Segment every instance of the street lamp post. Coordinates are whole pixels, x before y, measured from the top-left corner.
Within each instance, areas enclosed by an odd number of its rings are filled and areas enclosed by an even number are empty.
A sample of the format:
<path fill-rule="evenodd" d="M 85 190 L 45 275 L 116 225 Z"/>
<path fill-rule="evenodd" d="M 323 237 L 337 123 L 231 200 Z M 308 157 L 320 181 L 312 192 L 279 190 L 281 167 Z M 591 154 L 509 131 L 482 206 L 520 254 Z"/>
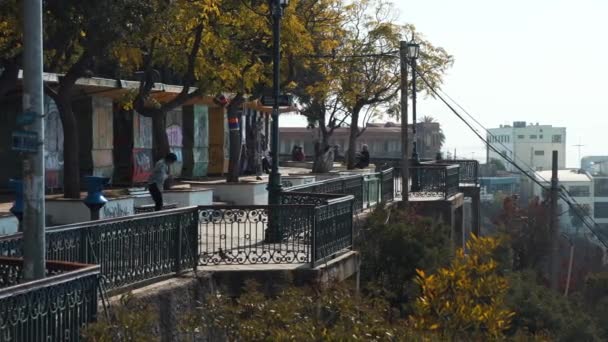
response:
<path fill-rule="evenodd" d="M 412 158 L 414 166 L 418 166 L 420 163 L 417 147 L 417 129 L 416 125 L 417 115 L 417 94 L 416 75 L 417 77 L 416 61 L 419 56 L 420 50 L 420 45 L 414 42 L 407 43 L 407 56 L 411 64 L 412 72 L 412 121 L 413 143 Z M 418 191 L 420 188 L 419 170 L 415 168 L 412 174 L 412 191 Z"/>
<path fill-rule="evenodd" d="M 268 193 L 268 201 L 269 205 L 280 205 L 281 180 L 281 176 L 279 172 L 279 108 L 280 86 L 280 60 L 281 56 L 280 47 L 280 24 L 284 9 L 288 4 L 290 0 L 269 0 L 273 21 L 273 102 L 271 135 L 271 171 L 269 176 Z M 271 215 L 269 222 L 269 227 L 267 233 L 267 241 L 275 241 L 280 238 L 278 223 L 278 217 Z"/>

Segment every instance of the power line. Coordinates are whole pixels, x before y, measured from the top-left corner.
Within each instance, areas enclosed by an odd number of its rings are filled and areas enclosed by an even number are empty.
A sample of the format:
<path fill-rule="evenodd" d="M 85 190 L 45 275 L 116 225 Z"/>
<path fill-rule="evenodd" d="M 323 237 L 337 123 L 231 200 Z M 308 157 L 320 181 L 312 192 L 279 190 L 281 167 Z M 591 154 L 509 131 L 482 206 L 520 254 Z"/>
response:
<path fill-rule="evenodd" d="M 548 187 L 543 184 L 537 179 L 526 172 L 517 163 L 507 156 L 499 151 L 491 144 L 475 129 L 471 125 L 462 115 L 455 110 L 452 105 L 448 103 L 430 83 L 430 82 L 415 69 L 414 72 L 417 72 L 419 76 L 427 86 L 451 111 L 483 142 L 491 149 L 525 175 L 544 190 L 548 190 Z M 586 218 L 588 218 L 593 222 L 595 227 L 597 227 L 597 223 L 588 215 L 583 216 L 579 211 L 580 206 L 569 192 L 562 187 L 560 190 L 560 197 L 573 211 L 578 218 L 580 218 L 585 225 L 604 246 L 604 247 L 608 248 L 608 243 L 596 232 L 594 227 L 591 227 Z M 570 198 L 566 197 L 564 193 L 571 197 Z"/>

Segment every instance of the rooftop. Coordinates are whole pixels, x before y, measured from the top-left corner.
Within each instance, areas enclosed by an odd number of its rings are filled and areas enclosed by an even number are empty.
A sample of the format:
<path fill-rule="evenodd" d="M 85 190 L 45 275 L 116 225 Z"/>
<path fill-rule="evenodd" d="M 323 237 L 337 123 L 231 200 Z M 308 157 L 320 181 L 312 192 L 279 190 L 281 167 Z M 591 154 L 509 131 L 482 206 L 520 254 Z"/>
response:
<path fill-rule="evenodd" d="M 592 180 L 591 176 L 585 172 L 577 169 L 564 169 L 562 170 L 558 170 L 558 180 L 561 182 L 591 182 Z M 552 170 L 547 170 L 545 171 L 539 171 L 535 172 L 536 178 L 542 180 L 549 182 L 552 176 Z"/>

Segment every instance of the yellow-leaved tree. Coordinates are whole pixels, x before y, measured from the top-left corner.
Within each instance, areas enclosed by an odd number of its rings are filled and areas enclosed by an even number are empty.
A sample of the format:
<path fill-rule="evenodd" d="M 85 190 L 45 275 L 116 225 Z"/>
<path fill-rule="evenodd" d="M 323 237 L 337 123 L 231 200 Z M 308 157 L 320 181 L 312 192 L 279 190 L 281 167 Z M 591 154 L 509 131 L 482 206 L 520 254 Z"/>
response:
<path fill-rule="evenodd" d="M 417 283 L 420 285 L 422 293 L 415 303 L 415 313 L 411 317 L 412 325 L 421 330 L 437 331 L 444 336 L 449 336 L 454 339 L 473 336 L 485 339 L 499 339 L 509 326 L 514 313 L 508 310 L 504 300 L 508 290 L 508 280 L 498 272 L 498 264 L 493 258 L 493 254 L 500 245 L 500 240 L 489 237 L 472 237 L 467 243 L 467 254 L 459 249 L 449 267 L 439 269 L 436 274 L 428 275 L 418 269 Z"/>
<path fill-rule="evenodd" d="M 116 58 L 125 72 L 142 71 L 140 88 L 129 101 L 137 112 L 153 119 L 154 153 L 156 159 L 164 156 L 169 150 L 164 124 L 166 113 L 196 97 L 221 93 L 231 94 L 231 100 L 226 102 L 228 118 L 239 119 L 246 95 L 251 95 L 255 99 L 271 86 L 271 62 L 270 57 L 272 45 L 271 18 L 268 3 L 264 1 L 218 0 L 181 0 L 170 2 L 154 0 L 155 15 L 150 16 L 139 32 L 115 51 Z M 300 10 L 315 0 L 298 0 L 291 3 L 285 10 L 282 26 L 281 48 L 284 56 L 298 56 L 310 54 L 313 48 L 313 32 L 306 25 L 307 12 Z M 239 131 L 230 131 L 230 163 L 228 181 L 238 181 L 241 142 Z M 169 99 L 155 99 L 153 90 L 156 82 L 179 84 L 183 87 L 179 94 Z M 288 58 L 282 58 L 282 83 L 287 84 L 291 83 Z"/>

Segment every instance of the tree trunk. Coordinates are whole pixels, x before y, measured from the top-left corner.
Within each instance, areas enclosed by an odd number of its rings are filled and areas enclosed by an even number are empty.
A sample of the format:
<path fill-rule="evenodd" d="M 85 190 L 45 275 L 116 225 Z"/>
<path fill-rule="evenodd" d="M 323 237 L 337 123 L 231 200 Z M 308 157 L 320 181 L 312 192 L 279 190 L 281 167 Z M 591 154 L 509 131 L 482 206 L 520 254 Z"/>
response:
<path fill-rule="evenodd" d="M 72 107 L 71 92 L 71 87 L 61 90 L 57 97 L 57 104 L 61 118 L 64 135 L 64 147 L 63 145 L 64 163 L 63 169 L 64 197 L 67 198 L 80 199 L 80 174 L 79 151 L 79 143 L 77 123 Z"/>
<path fill-rule="evenodd" d="M 347 169 L 350 170 L 354 169 L 357 161 L 356 158 L 356 142 L 359 134 L 358 124 L 358 120 L 361 107 L 355 106 L 352 112 L 351 120 L 351 124 L 349 136 L 349 140 L 347 158 Z"/>
<path fill-rule="evenodd" d="M 170 152 L 170 148 L 166 128 L 166 112 L 159 110 L 154 112 L 152 116 L 153 128 L 153 153 L 154 161 L 157 161 L 163 158 Z"/>
<path fill-rule="evenodd" d="M 330 172 L 333 168 L 333 164 L 335 159 L 335 152 L 326 142 L 320 141 L 315 142 L 315 151 L 313 164 L 312 171 L 314 173 L 326 173 Z"/>
<path fill-rule="evenodd" d="M 242 93 L 238 93 L 228 106 L 227 115 L 229 126 L 229 137 L 230 141 L 229 152 L 229 167 L 227 177 L 227 182 L 239 182 L 240 164 L 240 160 L 242 148 L 241 134 L 239 124 L 242 114 L 242 108 L 244 101 Z"/>

